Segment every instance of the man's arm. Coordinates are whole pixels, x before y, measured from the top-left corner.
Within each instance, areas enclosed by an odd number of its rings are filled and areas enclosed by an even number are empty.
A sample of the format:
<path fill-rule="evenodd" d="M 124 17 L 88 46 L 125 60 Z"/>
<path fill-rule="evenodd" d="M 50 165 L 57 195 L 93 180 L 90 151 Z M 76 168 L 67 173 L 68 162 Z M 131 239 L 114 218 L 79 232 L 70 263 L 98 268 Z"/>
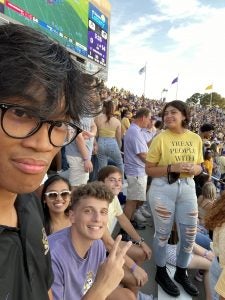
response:
<path fill-rule="evenodd" d="M 93 285 L 82 299 L 83 300 L 94 300 L 92 299 L 104 300 L 108 297 L 119 284 L 122 279 L 124 275 L 123 264 L 124 266 L 124 257 L 126 254 L 132 243 L 128 242 L 118 253 L 119 244 L 121 240 L 121 236 L 118 236 L 116 239 L 114 244 L 111 250 L 109 255 L 103 264 L 99 268 Z"/>
<path fill-rule="evenodd" d="M 138 153 L 137 155 L 145 164 L 146 160 L 147 153 L 145 152 L 141 153 Z"/>
<path fill-rule="evenodd" d="M 83 129 L 82 134 L 84 138 L 85 139 L 89 139 L 95 137 L 97 133 L 97 127 L 95 123 L 94 119 L 92 119 L 90 129 L 89 131 L 84 130 Z"/>
<path fill-rule="evenodd" d="M 118 219 L 118 220 L 121 227 L 132 239 L 136 241 L 140 241 L 141 239 L 141 237 L 140 236 L 124 213 L 116 218 Z M 151 258 L 151 250 L 145 242 L 142 242 L 140 245 L 140 246 L 144 252 L 148 260 L 149 259 Z"/>

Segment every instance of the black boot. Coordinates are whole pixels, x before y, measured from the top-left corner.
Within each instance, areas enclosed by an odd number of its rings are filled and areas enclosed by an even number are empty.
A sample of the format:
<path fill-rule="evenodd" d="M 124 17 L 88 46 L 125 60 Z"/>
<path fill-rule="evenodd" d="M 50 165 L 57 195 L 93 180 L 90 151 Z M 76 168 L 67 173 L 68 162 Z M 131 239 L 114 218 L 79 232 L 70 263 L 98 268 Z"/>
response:
<path fill-rule="evenodd" d="M 190 295 L 193 296 L 198 296 L 199 292 L 197 288 L 190 280 L 187 274 L 187 269 L 185 268 L 181 268 L 177 266 L 176 269 L 175 276 L 174 274 L 174 279 L 183 286 L 184 290 Z"/>
<path fill-rule="evenodd" d="M 156 281 L 166 293 L 174 297 L 178 297 L 180 294 L 180 292 L 178 288 L 171 279 L 168 274 L 166 268 L 166 266 L 162 267 L 157 266 L 157 269 L 155 279 Z"/>

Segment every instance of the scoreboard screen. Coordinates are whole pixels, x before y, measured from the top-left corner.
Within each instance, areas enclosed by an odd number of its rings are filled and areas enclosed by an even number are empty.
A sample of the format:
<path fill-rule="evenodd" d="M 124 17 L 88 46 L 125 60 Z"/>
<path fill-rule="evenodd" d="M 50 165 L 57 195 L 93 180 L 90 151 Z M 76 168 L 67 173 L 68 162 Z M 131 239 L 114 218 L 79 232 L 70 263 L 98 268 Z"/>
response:
<path fill-rule="evenodd" d="M 109 22 L 108 18 L 94 3 L 87 0 L 0 0 L 0 12 L 14 20 L 28 26 L 32 27 L 45 33 L 69 49 L 82 57 L 87 58 L 104 67 L 107 65 L 107 52 L 108 40 Z"/>

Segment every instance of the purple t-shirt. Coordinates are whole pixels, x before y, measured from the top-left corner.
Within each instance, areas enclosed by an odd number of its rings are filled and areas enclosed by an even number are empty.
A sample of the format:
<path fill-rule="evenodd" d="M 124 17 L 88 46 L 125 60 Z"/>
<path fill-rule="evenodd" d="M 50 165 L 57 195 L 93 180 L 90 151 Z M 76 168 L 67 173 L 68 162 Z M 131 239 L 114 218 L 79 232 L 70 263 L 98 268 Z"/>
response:
<path fill-rule="evenodd" d="M 139 158 L 137 154 L 142 153 L 147 153 L 148 151 L 148 147 L 144 136 L 141 128 L 137 125 L 133 123 L 132 123 L 126 132 L 126 133 L 124 137 L 124 166 L 125 174 L 129 176 L 144 176 L 146 175 L 145 170 L 145 163 Z"/>
<path fill-rule="evenodd" d="M 53 296 L 53 300 L 80 300 L 85 294 L 92 285 L 95 279 L 96 274 L 99 266 L 105 259 L 106 255 L 106 251 L 103 242 L 100 240 L 95 240 L 92 245 L 84 259 L 79 256 L 76 252 L 71 241 L 71 231 L 70 227 L 57 232 L 53 234 L 48 237 L 49 241 L 51 257 L 52 257 L 52 264 L 54 275 L 54 282 L 52 286 Z"/>

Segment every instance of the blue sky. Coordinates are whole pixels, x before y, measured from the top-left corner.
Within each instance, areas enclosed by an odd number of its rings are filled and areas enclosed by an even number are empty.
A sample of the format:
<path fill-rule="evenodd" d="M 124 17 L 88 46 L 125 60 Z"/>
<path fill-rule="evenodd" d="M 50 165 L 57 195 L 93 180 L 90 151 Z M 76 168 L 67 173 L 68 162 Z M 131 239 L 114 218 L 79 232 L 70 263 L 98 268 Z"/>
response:
<path fill-rule="evenodd" d="M 112 8 L 111 13 L 110 43 L 109 52 L 109 69 L 107 85 L 110 87 L 114 85 L 120 88 L 122 87 L 138 95 L 142 94 L 144 90 L 144 74 L 139 76 L 138 72 L 147 62 L 145 95 L 151 98 L 160 99 L 161 95 L 166 97 L 168 101 L 175 100 L 177 91 L 177 98 L 184 101 L 196 92 L 205 93 L 205 88 L 212 83 L 214 91 L 225 97 L 225 36 L 224 32 L 225 24 L 225 1 L 219 0 L 110 0 Z M 172 80 L 179 75 L 178 84 L 171 85 Z M 167 93 L 163 94 L 162 89 L 168 89 Z"/>

